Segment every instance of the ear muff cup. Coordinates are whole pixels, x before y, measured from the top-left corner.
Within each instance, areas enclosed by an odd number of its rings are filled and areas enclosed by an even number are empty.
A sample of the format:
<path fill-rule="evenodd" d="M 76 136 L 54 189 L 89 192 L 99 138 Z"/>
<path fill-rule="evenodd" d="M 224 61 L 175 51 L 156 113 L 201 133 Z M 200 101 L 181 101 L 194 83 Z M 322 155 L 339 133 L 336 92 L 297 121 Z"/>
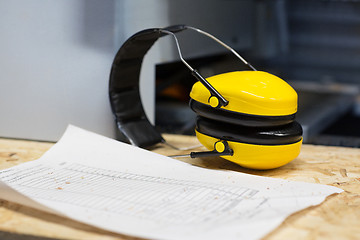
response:
<path fill-rule="evenodd" d="M 230 111 L 225 109 L 212 107 L 209 105 L 201 103 L 191 98 L 189 103 L 190 107 L 197 115 L 210 119 L 222 122 L 231 124 L 247 126 L 252 127 L 264 127 L 279 126 L 289 124 L 295 120 L 295 114 L 293 114 L 282 116 L 264 116 L 247 114 L 238 112 Z"/>
<path fill-rule="evenodd" d="M 280 167 L 294 160 L 300 153 L 302 142 L 302 129 L 300 124 L 295 121 L 291 123 L 282 126 L 268 127 L 250 127 L 225 123 L 208 119 L 201 117 L 197 118 L 196 134 L 199 141 L 203 145 L 209 150 L 213 150 L 217 142 L 222 141 L 226 141 L 229 147 L 233 151 L 233 155 L 225 156 L 221 157 L 246 168 L 264 170 L 271 169 Z"/>
<path fill-rule="evenodd" d="M 290 144 L 298 142 L 302 140 L 302 127 L 298 122 L 294 121 L 288 124 L 279 126 L 265 127 L 251 127 L 245 126 L 226 123 L 209 119 L 198 117 L 196 123 L 196 131 L 209 136 L 219 139 L 233 142 L 237 142 L 249 144 L 262 145 L 281 145 Z"/>

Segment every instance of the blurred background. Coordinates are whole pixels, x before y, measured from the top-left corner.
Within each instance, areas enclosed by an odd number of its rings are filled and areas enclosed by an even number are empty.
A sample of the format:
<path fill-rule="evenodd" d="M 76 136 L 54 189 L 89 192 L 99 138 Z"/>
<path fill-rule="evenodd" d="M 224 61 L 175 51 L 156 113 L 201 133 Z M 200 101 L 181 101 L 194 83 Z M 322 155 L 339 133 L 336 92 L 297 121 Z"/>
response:
<path fill-rule="evenodd" d="M 114 138 L 116 131 L 108 98 L 108 82 L 111 65 L 116 52 L 124 41 L 134 33 L 145 28 L 160 27 L 176 24 L 185 24 L 197 27 L 213 34 L 235 49 L 258 70 L 267 71 L 284 79 L 297 90 L 299 97 L 299 111 L 296 118 L 304 128 L 304 139 L 306 143 L 360 147 L 360 100 L 359 96 L 360 76 L 360 1 L 320 0 L 307 1 L 295 0 L 185 0 L 181 1 L 163 0 L 65 0 L 61 1 L 39 0 L 0 0 L 0 137 L 5 137 L 53 141 L 57 141 L 69 123 Z M 195 80 L 184 65 L 180 62 L 172 39 L 168 37 L 157 42 L 149 52 L 144 60 L 140 81 L 142 98 L 148 118 L 163 132 L 182 134 L 193 134 L 195 117 L 188 106 L 190 88 Z M 186 31 L 178 35 L 184 57 L 206 77 L 223 72 L 245 69 L 242 62 L 213 41 L 192 31 Z"/>

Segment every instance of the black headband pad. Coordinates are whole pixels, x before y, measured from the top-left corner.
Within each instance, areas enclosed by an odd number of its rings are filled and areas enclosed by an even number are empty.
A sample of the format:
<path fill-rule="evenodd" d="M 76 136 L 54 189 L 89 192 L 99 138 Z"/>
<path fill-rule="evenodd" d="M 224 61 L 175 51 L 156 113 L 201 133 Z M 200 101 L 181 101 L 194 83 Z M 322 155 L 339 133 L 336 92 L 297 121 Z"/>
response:
<path fill-rule="evenodd" d="M 151 47 L 156 41 L 160 36 L 160 32 L 156 29 L 152 29 L 150 30 L 146 30 L 136 34 L 127 40 L 122 46 L 119 50 L 115 57 L 112 67 L 110 78 L 110 91 L 118 91 L 125 90 L 130 87 L 139 87 L 139 78 L 141 67 L 142 62 L 145 55 Z"/>
<path fill-rule="evenodd" d="M 158 39 L 167 34 L 158 28 L 154 28 L 141 31 L 135 34 L 126 41 L 119 50 L 116 55 L 111 69 L 109 85 L 109 94 L 111 106 L 114 115 L 120 132 L 124 135 L 127 140 L 135 145 L 142 147 L 148 147 L 164 140 L 161 136 L 150 123 L 147 118 L 141 103 L 139 85 L 141 66 L 145 55 L 152 46 Z M 178 25 L 167 28 L 163 29 L 174 33 L 186 29 L 185 25 Z"/>

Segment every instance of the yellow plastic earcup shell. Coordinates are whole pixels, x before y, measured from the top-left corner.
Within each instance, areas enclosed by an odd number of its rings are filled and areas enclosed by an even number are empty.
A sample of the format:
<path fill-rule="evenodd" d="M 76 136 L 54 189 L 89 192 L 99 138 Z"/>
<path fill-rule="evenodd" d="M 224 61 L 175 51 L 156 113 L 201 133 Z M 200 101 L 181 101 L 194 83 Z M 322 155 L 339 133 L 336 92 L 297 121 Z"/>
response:
<path fill-rule="evenodd" d="M 293 114 L 297 112 L 297 93 L 290 85 L 278 77 L 268 73 L 260 71 L 236 71 L 217 75 L 207 78 L 208 82 L 227 100 L 230 101 L 228 105 L 221 108 L 231 111 L 263 116 L 283 116 Z M 191 98 L 199 102 L 212 106 L 216 105 L 215 101 L 208 90 L 199 82 L 198 82 L 193 85 L 190 95 Z"/>
<path fill-rule="evenodd" d="M 237 142 L 227 141 L 228 145 L 234 152 L 233 156 L 222 156 L 222 158 L 226 159 L 244 167 L 252 169 L 256 169 L 263 170 L 277 168 L 282 166 L 290 162 L 296 158 L 299 154 L 301 148 L 302 140 L 296 143 L 281 145 L 263 145 L 249 144 Z M 219 139 L 200 133 L 196 130 L 196 135 L 201 144 L 205 146 L 208 150 L 213 150 L 219 140 Z"/>

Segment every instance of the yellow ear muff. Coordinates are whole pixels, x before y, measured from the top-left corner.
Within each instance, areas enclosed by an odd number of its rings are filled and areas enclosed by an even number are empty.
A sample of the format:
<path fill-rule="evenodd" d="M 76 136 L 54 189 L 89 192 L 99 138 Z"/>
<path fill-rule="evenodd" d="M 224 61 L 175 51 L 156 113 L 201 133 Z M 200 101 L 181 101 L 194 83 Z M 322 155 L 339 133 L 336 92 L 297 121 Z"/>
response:
<path fill-rule="evenodd" d="M 271 74 L 260 71 L 236 71 L 217 75 L 207 78 L 208 82 L 224 96 L 228 100 L 229 104 L 221 109 L 233 112 L 237 112 L 245 114 L 260 116 L 285 116 L 295 114 L 297 111 L 297 94 L 295 90 L 283 80 Z M 193 85 L 190 95 L 191 99 L 206 105 L 216 106 L 215 101 L 216 97 L 211 96 L 209 91 L 199 81 Z"/>
<path fill-rule="evenodd" d="M 302 142 L 302 130 L 301 125 L 294 121 L 297 110 L 297 92 L 283 80 L 269 73 L 258 71 L 243 71 L 220 74 L 206 79 L 230 103 L 219 108 L 215 97 L 199 82 L 195 83 L 190 94 L 190 107 L 199 115 L 196 128 L 196 135 L 202 145 L 211 150 L 221 153 L 225 149 L 221 144 L 225 141 L 234 154 L 221 157 L 245 167 L 255 169 L 269 169 L 283 166 L 297 157 L 300 151 Z"/>
<path fill-rule="evenodd" d="M 190 26 L 182 25 L 177 25 L 164 28 L 156 28 L 146 29 L 134 34 L 124 43 L 115 56 L 112 66 L 109 82 L 109 95 L 111 106 L 119 132 L 119 138 L 123 141 L 142 147 L 148 147 L 165 141 L 160 134 L 148 120 L 141 102 L 139 84 L 139 77 L 144 56 L 156 41 L 167 34 L 173 37 L 181 60 L 199 82 L 194 85 L 190 94 L 190 106 L 200 117 L 204 118 L 204 124 L 198 123 L 196 130 L 199 140 L 211 151 L 203 152 L 191 152 L 190 157 L 213 156 L 222 156 L 229 160 L 250 168 L 266 169 L 280 166 L 295 158 L 299 151 L 301 144 L 301 126 L 294 122 L 297 105 L 297 94 L 287 83 L 275 76 L 265 72 L 258 71 L 232 48 L 211 34 Z M 176 35 L 177 33 L 188 29 L 193 30 L 210 38 L 229 50 L 245 64 L 251 71 L 233 72 L 217 75 L 206 79 L 183 58 Z"/>
<path fill-rule="evenodd" d="M 233 156 L 221 156 L 225 159 L 233 162 L 239 165 L 247 168 L 263 170 L 277 168 L 282 166 L 292 161 L 299 155 L 302 143 L 302 137 L 301 140 L 297 142 L 289 144 L 277 145 L 261 145 L 244 143 L 232 141 L 227 141 L 229 146 L 233 151 Z M 209 136 L 196 131 L 196 135 L 200 143 L 210 150 L 214 148 L 214 144 L 220 140 L 220 139 Z"/>

